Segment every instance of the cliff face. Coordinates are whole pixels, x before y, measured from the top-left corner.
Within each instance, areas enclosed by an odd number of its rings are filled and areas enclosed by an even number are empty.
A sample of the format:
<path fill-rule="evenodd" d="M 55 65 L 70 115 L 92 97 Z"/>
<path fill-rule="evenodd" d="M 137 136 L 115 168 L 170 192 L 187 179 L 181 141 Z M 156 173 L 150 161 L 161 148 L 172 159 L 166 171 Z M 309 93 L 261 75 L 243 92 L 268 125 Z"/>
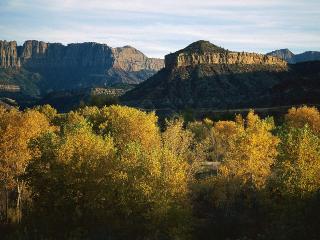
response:
<path fill-rule="evenodd" d="M 162 59 L 148 58 L 142 53 L 134 48 L 133 48 L 129 46 L 124 46 L 126 47 L 118 48 L 113 48 L 112 51 L 114 62 L 112 67 L 119 68 L 126 71 L 137 72 L 143 70 L 158 71 L 164 67 L 164 62 Z"/>
<path fill-rule="evenodd" d="M 17 47 L 17 43 L 14 41 L 6 42 L 8 41 L 1 41 L 0 39 L 0 67 L 3 68 L 19 68 L 20 66 L 20 59 L 18 58 Z"/>
<path fill-rule="evenodd" d="M 112 65 L 112 55 L 111 48 L 104 44 L 90 43 L 74 44 L 70 44 L 66 46 L 56 43 L 48 43 L 36 41 L 26 41 L 22 47 L 21 54 L 21 60 L 22 66 L 29 68 L 64 68 L 77 67 L 86 68 L 101 69 L 110 68 Z"/>
<path fill-rule="evenodd" d="M 0 70 L 7 69 L 23 69 L 32 73 L 37 73 L 41 81 L 36 83 L 40 92 L 45 93 L 52 90 L 57 90 L 72 89 L 86 87 L 102 87 L 117 84 L 137 84 L 145 80 L 164 67 L 164 60 L 149 58 L 142 53 L 134 48 L 128 46 L 121 48 L 112 48 L 105 44 L 100 44 L 92 42 L 84 43 L 75 43 L 65 46 L 59 43 L 49 43 L 33 40 L 28 40 L 21 46 L 17 46 L 17 42 L 12 42 L 0 41 Z M 33 81 L 33 79 L 26 79 L 26 85 Z M 17 84 L 18 80 L 10 83 Z M 25 76 L 21 76 L 20 79 L 25 79 Z M 6 80 L 0 79 L 0 82 Z M 22 91 L 26 90 L 22 87 Z"/>
<path fill-rule="evenodd" d="M 157 71 L 164 67 L 164 61 L 160 59 L 147 58 L 144 54 L 134 48 L 128 46 L 121 48 L 111 48 L 105 44 L 91 43 L 76 43 L 65 46 L 58 43 L 46 43 L 41 41 L 29 40 L 24 43 L 22 47 L 17 46 L 16 42 L 12 42 L 0 41 L 0 63 L 2 68 L 18 67 L 23 66 L 35 68 L 38 67 L 77 67 L 108 68 L 112 67 L 121 69 L 130 72 L 137 72 L 142 70 Z"/>
<path fill-rule="evenodd" d="M 222 64 L 253 65 L 271 65 L 279 68 L 279 69 L 287 67 L 287 63 L 281 59 L 276 57 L 253 53 L 239 52 L 232 52 L 223 49 L 214 45 L 210 47 L 210 43 L 203 41 L 199 41 L 176 53 L 170 54 L 165 57 L 165 65 L 170 68 L 181 67 L 185 67 L 194 65 L 205 64 Z M 197 50 L 197 44 L 199 50 Z"/>

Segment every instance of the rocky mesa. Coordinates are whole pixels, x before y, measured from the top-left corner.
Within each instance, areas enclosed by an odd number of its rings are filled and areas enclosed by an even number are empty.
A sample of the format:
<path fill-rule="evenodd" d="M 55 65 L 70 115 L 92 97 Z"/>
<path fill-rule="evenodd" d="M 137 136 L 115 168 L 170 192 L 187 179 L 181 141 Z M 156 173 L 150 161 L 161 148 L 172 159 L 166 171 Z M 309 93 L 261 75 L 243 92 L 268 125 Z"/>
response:
<path fill-rule="evenodd" d="M 143 70 L 158 71 L 165 66 L 163 59 L 148 58 L 143 53 L 132 47 L 128 46 L 116 48 L 112 48 L 105 44 L 101 44 L 93 42 L 83 43 L 73 43 L 66 46 L 60 43 L 48 43 L 41 41 L 33 40 L 29 40 L 19 47 L 15 41 L 0 41 L 0 65 L 2 68 L 25 67 L 57 67 L 61 66 L 68 67 L 76 66 L 83 67 L 101 67 L 105 68 L 112 67 L 119 68 L 126 71 L 130 71 L 134 72 Z"/>
<path fill-rule="evenodd" d="M 184 67 L 201 64 L 224 64 L 253 65 L 251 64 L 260 65 L 272 65 L 277 67 L 284 68 L 287 66 L 287 63 L 279 58 L 278 57 L 265 55 L 255 53 L 239 52 L 232 52 L 224 49 L 220 47 L 214 45 L 207 41 L 199 41 L 190 45 L 186 48 L 182 50 L 172 54 L 167 55 L 165 58 L 165 65 L 170 68 L 177 67 Z"/>
<path fill-rule="evenodd" d="M 57 90 L 72 89 L 86 87 L 100 87 L 118 84 L 137 84 L 145 80 L 164 67 L 164 59 L 149 58 L 135 48 L 128 46 L 120 48 L 112 48 L 107 45 L 93 42 L 81 43 L 74 43 L 66 45 L 59 43 L 48 43 L 41 41 L 33 40 L 29 40 L 19 47 L 15 41 L 0 41 L 0 71 L 5 71 L 10 72 L 13 68 L 15 73 L 21 69 L 39 75 L 36 82 L 31 79 L 27 79 L 39 88 L 39 92 L 47 92 L 53 90 Z M 24 77 L 16 73 L 17 77 L 7 84 L 17 84 L 18 79 Z M 0 79 L 3 84 L 5 80 Z M 21 91 L 25 91 L 24 86 Z"/>
<path fill-rule="evenodd" d="M 319 100 L 318 93 L 314 90 L 319 88 L 318 80 L 320 72 L 319 64 L 315 62 L 310 65 L 303 64 L 291 65 L 279 58 L 255 53 L 235 52 L 227 50 L 205 41 L 198 41 L 177 52 L 165 56 L 165 68 L 152 77 L 121 97 L 122 102 L 130 106 L 134 106 L 145 109 L 180 111 L 186 109 L 193 109 L 199 111 L 209 111 L 219 109 L 229 109 L 277 106 L 284 104 L 312 103 Z M 292 88 L 284 88 L 288 85 L 293 86 Z"/>

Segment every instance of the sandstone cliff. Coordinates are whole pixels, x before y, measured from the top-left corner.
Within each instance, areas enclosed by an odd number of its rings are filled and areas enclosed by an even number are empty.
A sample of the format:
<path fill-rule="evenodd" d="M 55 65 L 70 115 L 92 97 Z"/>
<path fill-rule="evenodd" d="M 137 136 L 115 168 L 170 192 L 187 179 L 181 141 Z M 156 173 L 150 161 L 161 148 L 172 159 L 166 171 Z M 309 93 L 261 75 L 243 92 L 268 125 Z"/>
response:
<path fill-rule="evenodd" d="M 165 65 L 170 68 L 179 67 L 184 67 L 201 64 L 221 64 L 254 65 L 252 64 L 261 65 L 272 65 L 278 67 L 279 69 L 287 67 L 287 63 L 283 60 L 276 57 L 253 53 L 239 52 L 232 52 L 225 50 L 210 43 L 206 41 L 199 41 L 192 44 L 186 48 L 176 53 L 170 54 L 165 57 Z"/>
<path fill-rule="evenodd" d="M 6 42 L 8 41 L 1 41 L 0 39 L 0 67 L 3 68 L 13 68 L 20 67 L 20 60 L 18 56 L 17 49 L 17 43 L 14 41 Z"/>

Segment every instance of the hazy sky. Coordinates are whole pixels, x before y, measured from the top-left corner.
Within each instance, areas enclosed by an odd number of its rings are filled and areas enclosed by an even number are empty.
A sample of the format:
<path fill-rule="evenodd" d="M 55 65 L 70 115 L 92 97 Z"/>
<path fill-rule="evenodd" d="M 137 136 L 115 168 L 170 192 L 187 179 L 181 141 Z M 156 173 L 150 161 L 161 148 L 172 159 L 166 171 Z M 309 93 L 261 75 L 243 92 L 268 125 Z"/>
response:
<path fill-rule="evenodd" d="M 134 46 L 149 56 L 156 57 L 162 57 L 166 54 L 182 48 L 194 41 L 204 39 L 230 50 L 247 51 L 252 51 L 264 53 L 278 48 L 288 48 L 297 53 L 308 50 L 320 50 L 320 0 L 0 0 L 0 40 L 17 40 L 19 44 L 28 39 L 35 39 L 50 42 L 59 42 L 63 43 L 93 41 L 107 44 L 113 47 L 127 45 Z"/>

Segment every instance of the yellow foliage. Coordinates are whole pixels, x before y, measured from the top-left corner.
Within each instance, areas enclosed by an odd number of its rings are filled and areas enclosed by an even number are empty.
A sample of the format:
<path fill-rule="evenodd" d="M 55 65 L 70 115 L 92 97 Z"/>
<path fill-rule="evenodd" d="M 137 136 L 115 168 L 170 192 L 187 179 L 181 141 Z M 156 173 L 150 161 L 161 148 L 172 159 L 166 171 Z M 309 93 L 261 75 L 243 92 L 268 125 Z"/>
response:
<path fill-rule="evenodd" d="M 178 226 L 176 219 L 187 211 L 188 178 L 187 174 L 188 164 L 180 155 L 185 152 L 175 149 L 169 149 L 156 142 L 159 147 L 150 147 L 160 136 L 154 121 L 156 120 L 153 114 L 148 114 L 127 108 L 113 107 L 108 109 L 103 109 L 109 134 L 113 136 L 119 147 L 115 148 L 113 139 L 108 135 L 103 136 L 94 133 L 89 125 L 83 122 L 83 117 L 76 113 L 71 113 L 67 118 L 68 131 L 64 131 L 59 135 L 55 135 L 55 142 L 51 136 L 49 142 L 46 137 L 38 139 L 36 148 L 39 153 L 33 160 L 29 167 L 28 178 L 33 191 L 46 205 L 63 209 L 64 206 L 56 206 L 56 202 L 62 201 L 97 216 L 101 216 L 101 220 L 106 222 L 111 229 L 119 229 L 124 228 L 127 233 L 138 231 L 136 228 L 144 228 L 148 226 L 148 230 L 153 234 L 161 228 L 161 231 L 174 232 L 178 231 L 172 226 Z M 145 128 L 140 128 L 140 132 L 134 132 L 132 136 L 129 132 L 132 127 L 129 122 L 136 126 L 140 123 Z M 178 137 L 182 130 L 179 124 L 168 127 L 168 131 L 178 132 Z M 141 225 L 141 219 L 148 219 Z M 48 183 L 43 187 L 43 182 Z M 128 220 L 124 224 L 123 219 Z M 128 139 L 124 138 L 128 135 Z"/>
<path fill-rule="evenodd" d="M 285 119 L 287 124 L 292 127 L 300 128 L 304 127 L 305 124 L 309 125 L 312 130 L 317 133 L 320 133 L 320 113 L 318 109 L 314 107 L 310 107 L 304 106 L 303 107 L 297 108 L 292 107 L 294 108 L 289 109 L 288 114 L 286 114 Z"/>
<path fill-rule="evenodd" d="M 243 129 L 238 126 L 235 122 L 231 121 L 220 121 L 215 123 L 213 128 L 212 129 L 212 141 L 214 157 L 214 161 L 224 161 L 224 159 L 226 155 L 230 150 L 231 145 L 235 140 L 235 138 Z"/>
<path fill-rule="evenodd" d="M 187 160 L 191 160 L 187 158 L 191 157 L 190 156 L 190 148 L 193 142 L 193 135 L 190 130 L 185 130 L 183 126 L 183 121 L 181 120 L 174 120 L 172 121 L 167 121 L 166 124 L 166 130 L 162 134 L 163 146 L 168 149 L 172 151 L 175 155 L 181 158 Z"/>
<path fill-rule="evenodd" d="M 58 111 L 49 105 L 47 104 L 42 106 L 37 106 L 34 110 L 38 111 L 43 114 L 51 121 L 56 117 L 58 113 L 56 112 Z"/>
<path fill-rule="evenodd" d="M 267 121 L 262 120 L 252 112 L 249 112 L 245 120 L 246 128 L 241 127 L 233 141 L 231 138 L 230 146 L 228 151 L 219 170 L 220 176 L 231 178 L 238 178 L 243 186 L 244 184 L 250 183 L 259 190 L 264 187 L 267 180 L 271 173 L 271 166 L 274 162 L 275 158 L 278 154 L 277 150 L 277 146 L 279 142 L 278 138 L 272 135 L 270 131 L 274 126 Z"/>
<path fill-rule="evenodd" d="M 146 113 L 133 108 L 126 107 L 120 106 L 113 106 L 109 107 L 105 107 L 101 109 L 101 115 L 105 121 L 100 125 L 100 130 L 105 133 L 109 134 L 113 137 L 115 142 L 118 147 L 122 147 L 131 142 L 138 142 L 142 146 L 147 149 L 151 149 L 159 146 L 160 142 L 160 136 L 159 129 L 157 125 L 157 118 L 154 112 L 150 113 Z"/>
<path fill-rule="evenodd" d="M 281 140 L 279 161 L 277 163 L 275 167 L 275 172 L 276 188 L 278 188 L 282 194 L 286 195 L 287 194 L 292 196 L 303 197 L 311 193 L 317 192 L 320 188 L 320 140 L 318 136 L 314 134 L 308 126 L 297 129 L 286 129 L 281 134 Z"/>
<path fill-rule="evenodd" d="M 15 181 L 14 179 L 23 173 L 31 156 L 31 152 L 28 146 L 29 141 L 47 131 L 52 130 L 46 116 L 34 110 L 28 110 L 24 112 L 20 112 L 14 108 L 13 110 L 2 112 L 0 122 L 0 159 L 1 163 L 0 166 L 1 178 L 5 178 L 7 182 L 14 185 Z"/>
<path fill-rule="evenodd" d="M 198 142 L 196 148 L 196 152 L 194 157 L 199 161 L 216 161 L 221 162 L 229 150 L 230 144 L 233 140 L 237 133 L 241 129 L 234 121 L 220 121 L 213 124 L 208 125 L 202 124 L 198 122 L 194 124 L 189 124 L 189 129 L 197 135 Z"/>

